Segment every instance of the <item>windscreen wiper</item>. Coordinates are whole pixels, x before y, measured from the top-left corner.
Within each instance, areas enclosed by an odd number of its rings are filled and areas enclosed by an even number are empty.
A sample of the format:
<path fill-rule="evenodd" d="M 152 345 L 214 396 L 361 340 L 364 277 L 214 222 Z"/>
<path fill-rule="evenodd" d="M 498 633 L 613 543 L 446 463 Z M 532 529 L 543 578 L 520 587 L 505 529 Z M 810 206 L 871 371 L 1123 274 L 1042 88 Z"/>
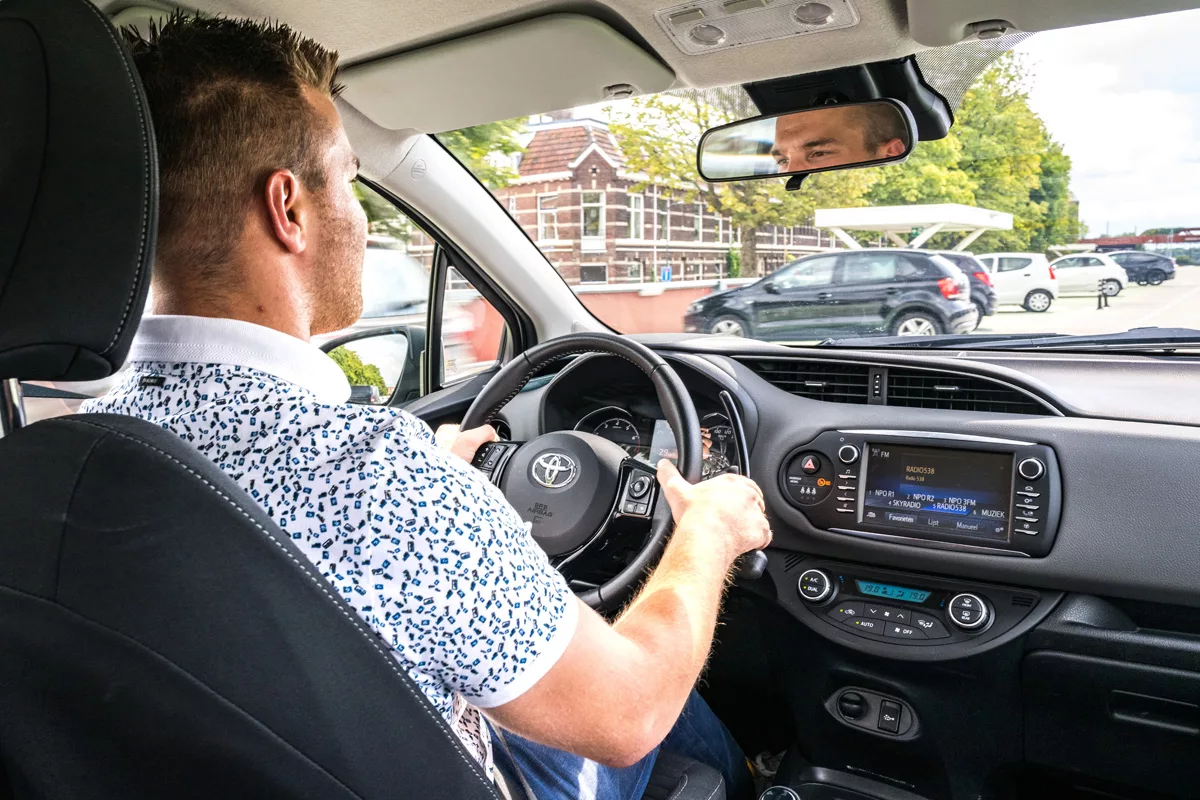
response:
<path fill-rule="evenodd" d="M 1200 347 L 1200 329 L 1144 327 L 1116 333 L 1087 335 L 1045 334 L 974 334 L 928 337 L 914 341 L 914 337 L 866 337 L 850 339 L 826 339 L 819 346 L 878 348 L 917 349 L 1011 350 L 1034 349 L 1149 350 L 1169 350 Z"/>

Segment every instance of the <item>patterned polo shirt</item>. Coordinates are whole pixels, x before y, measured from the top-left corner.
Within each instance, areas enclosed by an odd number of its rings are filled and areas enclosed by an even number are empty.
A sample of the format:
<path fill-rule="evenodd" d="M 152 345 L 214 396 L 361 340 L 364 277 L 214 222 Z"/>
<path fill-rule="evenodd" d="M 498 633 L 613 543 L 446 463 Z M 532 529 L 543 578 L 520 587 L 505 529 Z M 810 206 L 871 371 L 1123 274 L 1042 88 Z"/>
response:
<path fill-rule="evenodd" d="M 501 492 L 465 462 L 435 444 L 430 427 L 403 410 L 347 404 L 351 389 L 339 367 L 315 346 L 271 329 L 241 321 L 177 316 L 148 316 L 143 320 L 130 354 L 130 371 L 105 397 L 84 403 L 81 412 L 131 414 L 173 431 L 211 459 L 261 506 L 375 632 L 492 777 L 490 741 L 478 711 L 516 699 L 545 675 L 565 650 L 577 625 L 577 602 Z"/>

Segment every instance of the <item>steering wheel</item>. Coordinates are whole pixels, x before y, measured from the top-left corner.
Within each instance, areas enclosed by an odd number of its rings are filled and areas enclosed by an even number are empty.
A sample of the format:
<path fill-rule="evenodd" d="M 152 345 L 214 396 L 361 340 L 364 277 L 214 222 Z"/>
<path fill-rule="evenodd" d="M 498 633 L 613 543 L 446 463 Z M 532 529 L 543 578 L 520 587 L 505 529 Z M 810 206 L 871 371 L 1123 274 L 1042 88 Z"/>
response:
<path fill-rule="evenodd" d="M 624 602 L 660 556 L 673 525 L 671 512 L 658 486 L 655 467 L 629 457 L 619 445 L 593 434 L 573 430 L 547 433 L 527 442 L 496 442 L 480 448 L 473 463 L 497 485 L 525 521 L 531 524 L 532 537 L 560 569 L 583 555 L 603 549 L 616 525 L 642 524 L 650 529 L 642 546 L 619 573 L 602 584 L 578 594 L 591 608 L 611 608 Z M 461 422 L 464 429 L 490 423 L 500 409 L 513 399 L 540 368 L 560 358 L 589 353 L 604 353 L 628 360 L 649 376 L 676 442 L 678 469 L 687 481 L 697 483 L 702 473 L 701 431 L 696 409 L 682 381 L 664 359 L 645 346 L 613 333 L 580 333 L 560 337 L 527 350 L 501 369 L 480 392 Z"/>

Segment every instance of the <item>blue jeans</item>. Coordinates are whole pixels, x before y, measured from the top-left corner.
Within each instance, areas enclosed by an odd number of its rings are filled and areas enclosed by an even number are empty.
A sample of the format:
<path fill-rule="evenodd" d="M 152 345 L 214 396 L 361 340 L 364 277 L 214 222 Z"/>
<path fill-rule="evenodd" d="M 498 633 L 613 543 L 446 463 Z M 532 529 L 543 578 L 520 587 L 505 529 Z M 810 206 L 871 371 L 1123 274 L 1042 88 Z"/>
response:
<path fill-rule="evenodd" d="M 536 800 L 641 800 L 660 748 L 680 754 L 717 769 L 725 779 L 727 798 L 745 797 L 752 782 L 744 755 L 724 725 L 699 695 L 693 691 L 674 727 L 661 745 L 636 764 L 627 768 L 611 768 L 578 756 L 524 739 L 510 732 L 504 732 L 504 744 L 492 733 L 494 760 L 514 794 L 522 793 L 522 784 L 514 769 L 514 759 L 536 796 Z"/>

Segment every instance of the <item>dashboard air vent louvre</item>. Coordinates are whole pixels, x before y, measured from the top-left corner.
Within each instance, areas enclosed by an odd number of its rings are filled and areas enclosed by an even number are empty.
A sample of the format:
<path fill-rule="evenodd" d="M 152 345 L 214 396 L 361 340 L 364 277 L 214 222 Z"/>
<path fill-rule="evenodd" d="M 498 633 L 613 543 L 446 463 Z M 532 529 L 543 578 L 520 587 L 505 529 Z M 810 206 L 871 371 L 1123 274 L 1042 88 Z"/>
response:
<path fill-rule="evenodd" d="M 1036 602 L 1036 598 L 1029 595 L 1013 595 L 1011 602 L 1013 606 L 1027 608 L 1032 607 Z"/>
<path fill-rule="evenodd" d="M 790 552 L 785 558 L 784 563 L 784 568 L 787 573 L 791 571 L 804 560 L 804 556 Z"/>
<path fill-rule="evenodd" d="M 1045 415 L 1053 412 L 1040 402 L 1006 384 L 975 376 L 960 374 L 929 372 L 899 368 L 888 368 L 887 405 L 920 408 L 1016 414 Z"/>
<path fill-rule="evenodd" d="M 792 394 L 818 401 L 859 404 L 868 404 L 870 366 L 863 364 L 775 359 L 742 359 L 742 363 L 760 377 L 779 388 Z"/>

